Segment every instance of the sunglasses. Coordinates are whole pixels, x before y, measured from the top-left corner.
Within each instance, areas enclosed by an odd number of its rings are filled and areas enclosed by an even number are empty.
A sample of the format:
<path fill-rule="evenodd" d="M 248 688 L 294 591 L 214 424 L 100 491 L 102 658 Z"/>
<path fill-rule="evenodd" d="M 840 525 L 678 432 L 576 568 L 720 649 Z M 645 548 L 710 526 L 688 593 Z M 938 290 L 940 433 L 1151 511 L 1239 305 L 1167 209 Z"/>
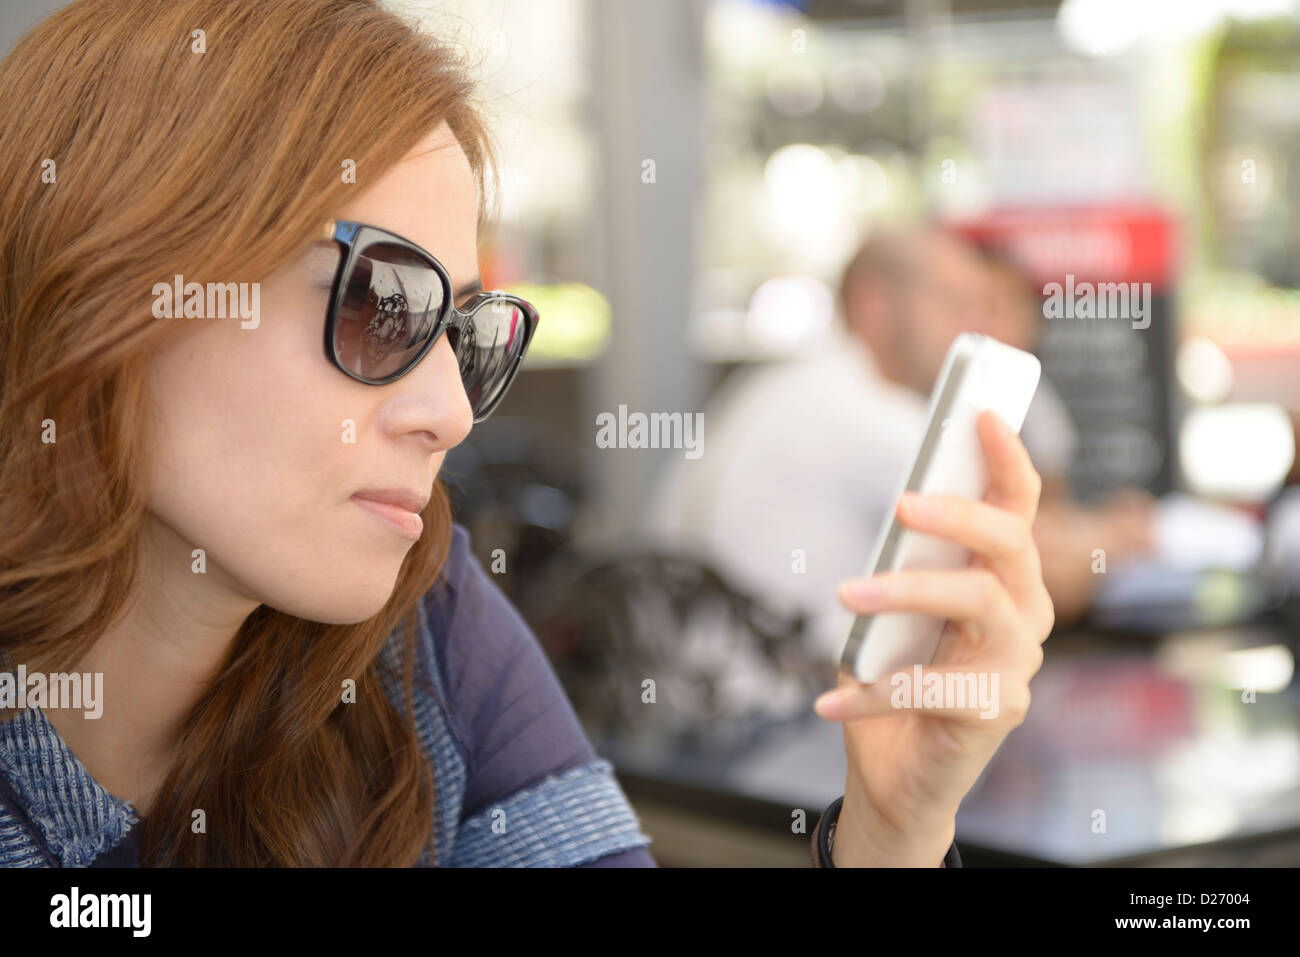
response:
<path fill-rule="evenodd" d="M 370 385 L 386 385 L 409 373 L 432 348 L 445 330 L 458 362 L 461 378 L 477 424 L 487 418 L 504 397 L 516 374 L 540 319 L 530 302 L 497 290 L 476 292 L 460 306 L 455 303 L 450 276 L 444 266 L 424 249 L 393 233 L 376 226 L 333 219 L 326 224 L 324 238 L 339 244 L 342 252 L 333 283 L 325 327 L 325 351 L 331 363 L 354 380 Z"/>

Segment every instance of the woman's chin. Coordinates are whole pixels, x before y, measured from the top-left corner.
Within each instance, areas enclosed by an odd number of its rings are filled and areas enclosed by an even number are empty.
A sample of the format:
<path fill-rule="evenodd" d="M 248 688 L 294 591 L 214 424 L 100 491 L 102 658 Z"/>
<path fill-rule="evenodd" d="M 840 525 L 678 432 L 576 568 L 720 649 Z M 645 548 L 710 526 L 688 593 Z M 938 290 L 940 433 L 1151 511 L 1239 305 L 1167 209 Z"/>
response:
<path fill-rule="evenodd" d="M 335 625 L 351 625 L 371 619 L 380 613 L 390 598 L 396 577 L 389 579 L 373 589 L 357 590 L 341 593 L 335 588 L 327 594 L 308 596 L 299 595 L 286 597 L 280 601 L 265 601 L 267 605 L 281 612 L 309 621 Z"/>

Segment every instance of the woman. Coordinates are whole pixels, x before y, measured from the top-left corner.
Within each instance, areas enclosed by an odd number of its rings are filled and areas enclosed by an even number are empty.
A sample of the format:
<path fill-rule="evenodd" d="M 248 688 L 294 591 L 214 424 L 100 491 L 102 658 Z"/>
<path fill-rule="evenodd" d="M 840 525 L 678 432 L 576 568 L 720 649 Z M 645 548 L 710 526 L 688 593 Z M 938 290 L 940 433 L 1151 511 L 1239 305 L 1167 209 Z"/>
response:
<path fill-rule="evenodd" d="M 500 400 L 537 321 L 531 307 L 516 298 L 476 292 L 476 246 L 493 151 L 460 62 L 369 0 L 172 0 L 78 0 L 37 26 L 0 67 L 0 167 L 11 187 L 0 200 L 0 623 L 0 645 L 22 702 L 0 683 L 0 863 L 11 865 L 438 865 L 654 866 L 638 823 L 606 762 L 595 755 L 530 631 L 472 556 L 437 475 L 444 457 Z M 1023 710 L 1052 617 L 1028 531 L 1038 484 L 1017 439 L 988 420 L 983 434 L 995 480 L 989 503 L 904 514 L 910 525 L 954 538 L 989 556 L 986 570 L 901 577 L 875 598 L 844 596 L 849 608 L 921 608 L 961 621 L 943 660 L 1001 672 L 1000 718 L 899 713 L 850 681 L 823 716 L 844 722 L 851 771 L 826 865 L 957 863 L 952 824 L 957 804 Z"/>

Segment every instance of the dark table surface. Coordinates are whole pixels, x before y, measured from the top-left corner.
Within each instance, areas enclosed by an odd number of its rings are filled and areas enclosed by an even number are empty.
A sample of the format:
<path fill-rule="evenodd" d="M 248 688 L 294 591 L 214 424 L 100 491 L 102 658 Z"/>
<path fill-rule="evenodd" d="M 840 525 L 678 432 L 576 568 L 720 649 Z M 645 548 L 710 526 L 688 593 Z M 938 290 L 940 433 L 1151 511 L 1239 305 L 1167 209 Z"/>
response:
<path fill-rule="evenodd" d="M 1285 625 L 1260 624 L 1144 637 L 1073 630 L 1049 638 L 1045 663 L 1031 685 L 1033 699 L 1028 719 L 1009 736 L 961 807 L 956 821 L 959 846 L 984 860 L 1081 866 L 1113 863 L 1158 864 L 1185 848 L 1273 840 L 1272 863 L 1300 864 L 1300 685 L 1295 678 L 1295 641 Z M 652 788 L 657 796 L 733 818 L 739 814 L 786 828 L 794 807 L 815 815 L 842 792 L 846 766 L 841 726 L 818 719 L 810 710 L 808 718 L 769 725 L 758 738 L 730 754 L 691 752 L 602 740 L 597 747 L 613 761 L 630 792 Z"/>

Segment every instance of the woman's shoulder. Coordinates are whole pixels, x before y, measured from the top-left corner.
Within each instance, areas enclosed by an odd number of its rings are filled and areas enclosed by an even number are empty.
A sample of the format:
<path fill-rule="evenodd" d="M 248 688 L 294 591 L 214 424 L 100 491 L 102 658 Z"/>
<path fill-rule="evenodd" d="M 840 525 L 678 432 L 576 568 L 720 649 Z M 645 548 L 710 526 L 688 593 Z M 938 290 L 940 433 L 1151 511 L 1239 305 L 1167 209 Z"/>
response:
<path fill-rule="evenodd" d="M 443 575 L 419 604 L 413 705 L 417 730 L 436 772 L 435 863 L 447 866 L 653 866 L 645 836 L 608 763 L 595 754 L 535 635 L 473 554 L 468 531 L 457 524 Z M 99 787 L 37 712 L 27 712 L 0 723 L 0 867 L 50 864 L 46 843 L 58 848 L 58 863 L 71 867 L 120 863 L 110 850 L 125 847 L 137 832 L 134 810 Z M 402 708 L 404 629 L 398 629 L 385 646 L 384 690 Z M 32 824 L 45 831 L 38 840 Z"/>
<path fill-rule="evenodd" d="M 455 817 L 459 822 L 451 863 L 466 866 L 508 866 L 515 864 L 570 866 L 648 844 L 609 764 L 595 753 L 537 637 L 475 553 L 468 528 L 453 522 L 451 546 L 440 577 L 421 602 L 417 640 L 416 693 L 417 723 L 437 764 L 440 795 L 448 783 L 456 799 Z"/>
<path fill-rule="evenodd" d="M 113 795 L 97 781 L 69 748 L 40 707 L 33 706 L 4 716 L 0 723 L 0 867 L 71 867 L 102 866 L 101 861 L 118 860 L 111 852 L 126 846 L 135 833 L 139 818 L 133 805 Z"/>

